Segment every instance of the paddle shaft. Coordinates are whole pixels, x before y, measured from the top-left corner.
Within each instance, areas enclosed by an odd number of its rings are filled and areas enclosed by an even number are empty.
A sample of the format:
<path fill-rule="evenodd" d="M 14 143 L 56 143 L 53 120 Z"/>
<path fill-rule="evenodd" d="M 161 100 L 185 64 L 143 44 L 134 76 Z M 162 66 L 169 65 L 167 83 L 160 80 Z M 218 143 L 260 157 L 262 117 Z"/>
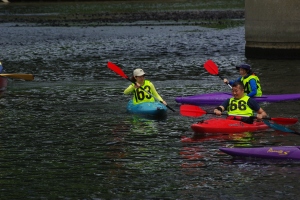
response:
<path fill-rule="evenodd" d="M 220 79 L 224 81 L 224 78 L 220 75 L 219 74 L 217 75 L 221 78 Z M 231 88 L 232 90 L 232 87 L 229 83 L 225 83 Z"/>
<path fill-rule="evenodd" d="M 0 76 L 10 78 L 21 79 L 25 80 L 30 81 L 34 80 L 34 76 L 31 74 L 0 74 Z"/>
<path fill-rule="evenodd" d="M 245 116 L 241 116 L 235 115 L 237 116 L 233 115 L 230 115 L 223 113 L 220 115 L 230 116 L 237 117 L 241 117 L 248 118 L 257 119 L 257 117 L 255 116 L 248 116 L 250 117 Z M 267 117 L 265 118 L 261 118 L 264 120 L 273 120 L 273 118 Z M 213 112 L 206 112 L 206 114 L 216 114 Z"/>

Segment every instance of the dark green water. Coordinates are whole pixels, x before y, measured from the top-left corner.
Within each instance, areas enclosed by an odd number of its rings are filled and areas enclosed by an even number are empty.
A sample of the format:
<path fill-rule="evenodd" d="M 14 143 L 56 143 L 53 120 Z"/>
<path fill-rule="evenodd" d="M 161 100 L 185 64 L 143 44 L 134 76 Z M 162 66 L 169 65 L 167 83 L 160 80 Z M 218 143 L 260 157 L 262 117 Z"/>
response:
<path fill-rule="evenodd" d="M 264 92 L 270 94 L 299 93 L 300 60 L 247 60 L 244 56 L 244 28 L 240 27 L 220 30 L 211 29 L 194 26 L 115 26 L 78 28 L 56 27 L 25 27 L 12 24 L 0 24 L 1 48 L 0 57 L 7 73 L 33 73 L 36 79 L 31 82 L 10 79 L 6 94 L 0 99 L 1 110 L 0 159 L 0 199 L 297 199 L 299 195 L 299 182 L 300 163 L 293 161 L 279 161 L 252 159 L 235 159 L 222 153 L 218 149 L 227 145 L 254 146 L 300 145 L 300 136 L 269 130 L 261 132 L 238 134 L 201 139 L 193 143 L 184 143 L 180 139 L 193 136 L 190 125 L 208 116 L 198 119 L 181 116 L 174 97 L 219 91 L 229 91 L 228 87 L 217 77 L 213 77 L 206 72 L 202 65 L 208 58 L 213 60 L 218 64 L 221 75 L 230 78 L 237 78 L 235 65 L 245 62 L 250 63 L 261 79 Z M 134 68 L 139 67 L 143 68 L 162 96 L 177 112 L 168 112 L 167 119 L 160 121 L 143 119 L 126 113 L 126 105 L 130 97 L 121 94 L 129 83 L 109 70 L 106 65 L 107 61 L 115 62 L 130 76 Z M 299 117 L 299 101 L 270 104 L 261 104 L 271 117 Z M 300 124 L 289 127 L 299 132 Z M 215 106 L 203 106 L 202 109 L 211 109 Z"/>

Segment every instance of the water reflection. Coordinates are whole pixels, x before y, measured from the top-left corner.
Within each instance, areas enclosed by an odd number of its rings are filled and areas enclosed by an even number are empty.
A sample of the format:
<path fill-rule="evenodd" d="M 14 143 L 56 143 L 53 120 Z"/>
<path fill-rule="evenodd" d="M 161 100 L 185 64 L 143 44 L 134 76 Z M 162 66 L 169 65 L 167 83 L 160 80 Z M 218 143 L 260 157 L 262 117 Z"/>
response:
<path fill-rule="evenodd" d="M 245 146 L 251 146 L 251 141 L 254 140 L 253 135 L 253 133 L 249 132 L 241 132 L 243 133 L 239 133 L 225 134 L 221 133 L 217 134 L 207 134 L 203 135 L 195 134 L 191 137 L 182 136 L 181 141 L 181 142 L 188 143 L 197 143 L 209 141 L 231 141 L 236 146 L 240 146 L 238 145 Z"/>
<path fill-rule="evenodd" d="M 245 133 L 219 134 L 208 134 L 204 135 L 194 134 L 190 137 L 182 136 L 181 141 L 184 145 L 180 152 L 182 158 L 188 160 L 182 164 L 182 167 L 188 168 L 191 167 L 197 167 L 206 166 L 205 162 L 201 161 L 201 159 L 207 160 L 208 159 L 216 154 L 217 154 L 218 150 L 216 148 L 215 150 L 207 149 L 205 143 L 212 144 L 217 143 L 223 146 L 225 141 L 227 145 L 225 146 L 245 147 L 249 147 L 253 146 L 253 141 L 256 140 L 250 132 L 243 132 Z"/>
<path fill-rule="evenodd" d="M 111 133 L 117 137 L 119 136 L 123 138 L 126 137 L 131 137 L 136 139 L 138 137 L 150 137 L 158 134 L 157 124 L 155 120 L 148 119 L 142 116 L 136 115 L 131 115 L 129 121 L 125 121 L 119 122 L 116 126 L 112 131 L 113 132 Z"/>

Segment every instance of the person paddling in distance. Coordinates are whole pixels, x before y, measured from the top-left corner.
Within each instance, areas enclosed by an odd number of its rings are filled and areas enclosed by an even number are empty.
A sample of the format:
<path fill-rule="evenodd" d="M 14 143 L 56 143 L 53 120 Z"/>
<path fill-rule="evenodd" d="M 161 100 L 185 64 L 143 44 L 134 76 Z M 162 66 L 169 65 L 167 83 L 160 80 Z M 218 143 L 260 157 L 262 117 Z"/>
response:
<path fill-rule="evenodd" d="M 257 113 L 256 117 L 258 121 L 263 120 L 261 119 L 267 117 L 267 114 L 259 105 L 253 98 L 251 98 L 244 93 L 244 85 L 241 81 L 237 81 L 232 84 L 232 93 L 233 97 L 226 100 L 219 106 L 214 109 L 215 114 L 220 116 L 222 112 L 226 110 L 228 111 L 228 115 L 233 117 L 233 119 L 238 119 L 240 118 L 235 118 L 235 116 L 242 116 L 241 121 L 245 122 L 246 123 L 253 123 L 253 119 L 254 113 L 255 111 Z"/>
<path fill-rule="evenodd" d="M 3 71 L 3 67 L 1 61 L 0 62 L 0 73 L 4 72 Z"/>
<path fill-rule="evenodd" d="M 252 70 L 250 65 L 246 64 L 242 64 L 238 66 L 237 65 L 236 69 L 239 70 L 241 77 L 236 80 L 230 81 L 229 82 L 226 78 L 222 81 L 224 81 L 224 83 L 232 85 L 234 82 L 239 81 L 243 82 L 245 90 L 245 93 L 250 97 L 258 97 L 262 96 L 262 91 L 259 78 L 254 74 Z"/>
<path fill-rule="evenodd" d="M 138 68 L 133 71 L 133 77 L 131 78 L 134 83 L 135 81 L 135 84 L 132 83 L 132 84 L 128 86 L 128 88 L 124 90 L 124 94 L 127 95 L 134 93 L 133 94 L 133 104 L 137 104 L 147 102 L 155 102 L 155 98 L 162 102 L 164 105 L 168 105 L 167 104 L 158 93 L 153 83 L 148 80 L 145 79 L 145 74 L 143 70 L 143 69 Z M 152 93 L 151 94 L 153 95 L 148 94 L 147 92 Z M 143 87 L 144 91 L 140 88 Z M 147 91 L 146 93 L 144 90 L 146 90 Z"/>

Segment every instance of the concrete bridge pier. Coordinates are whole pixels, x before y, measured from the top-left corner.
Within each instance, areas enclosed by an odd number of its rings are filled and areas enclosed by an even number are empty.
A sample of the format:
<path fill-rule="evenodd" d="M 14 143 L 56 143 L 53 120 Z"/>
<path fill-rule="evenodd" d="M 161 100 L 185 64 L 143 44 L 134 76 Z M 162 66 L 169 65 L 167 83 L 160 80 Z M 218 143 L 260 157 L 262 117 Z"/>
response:
<path fill-rule="evenodd" d="M 245 56 L 248 58 L 273 58 L 282 59 L 287 58 L 300 59 L 300 0 L 245 0 L 245 38 L 246 42 L 245 51 Z"/>

